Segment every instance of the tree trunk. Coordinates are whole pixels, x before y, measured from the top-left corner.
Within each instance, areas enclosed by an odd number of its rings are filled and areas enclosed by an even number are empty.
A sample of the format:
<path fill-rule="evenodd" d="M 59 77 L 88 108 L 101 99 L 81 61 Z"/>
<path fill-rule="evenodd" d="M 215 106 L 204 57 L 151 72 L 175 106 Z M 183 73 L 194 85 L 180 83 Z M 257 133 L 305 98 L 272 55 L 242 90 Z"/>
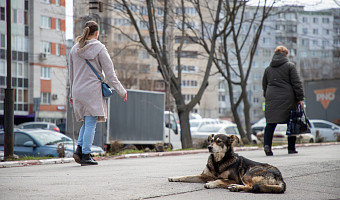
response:
<path fill-rule="evenodd" d="M 180 119 L 181 133 L 182 149 L 186 149 L 191 148 L 193 147 L 192 142 L 191 134 L 190 130 L 189 117 L 189 111 L 185 109 L 178 109 L 178 114 Z"/>
<path fill-rule="evenodd" d="M 251 130 L 250 115 L 250 105 L 248 99 L 248 94 L 245 92 L 243 96 L 243 101 L 242 101 L 244 106 L 244 110 L 243 108 L 244 114 L 245 123 L 246 129 L 246 135 L 248 139 L 250 142 L 251 143 L 252 143 L 251 136 L 252 132 Z M 246 89 L 242 89 L 245 91 L 246 91 Z M 247 87 L 245 86 L 244 86 L 245 88 Z"/>

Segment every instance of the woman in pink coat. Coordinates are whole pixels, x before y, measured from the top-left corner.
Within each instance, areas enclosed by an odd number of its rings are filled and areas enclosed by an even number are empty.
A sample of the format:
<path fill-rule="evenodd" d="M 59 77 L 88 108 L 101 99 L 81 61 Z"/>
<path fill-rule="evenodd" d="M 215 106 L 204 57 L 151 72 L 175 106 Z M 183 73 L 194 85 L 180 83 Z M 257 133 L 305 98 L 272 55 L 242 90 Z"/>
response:
<path fill-rule="evenodd" d="M 93 21 L 88 21 L 84 27 L 83 34 L 76 38 L 77 43 L 72 47 L 69 58 L 69 66 L 68 70 L 69 74 L 70 90 L 70 101 L 73 105 L 74 110 L 77 121 L 82 121 L 84 122 L 80 130 L 77 145 L 77 149 L 73 156 L 76 162 L 82 165 L 97 165 L 98 163 L 91 158 L 90 154 L 95 132 L 96 122 L 105 122 L 107 117 L 107 103 L 102 94 L 101 82 L 97 77 L 85 60 L 86 58 L 88 60 L 99 75 L 109 86 L 114 88 L 117 93 L 126 101 L 127 99 L 127 92 L 121 84 L 116 75 L 114 69 L 113 64 L 106 48 L 101 42 L 97 40 L 99 33 L 99 25 Z"/>

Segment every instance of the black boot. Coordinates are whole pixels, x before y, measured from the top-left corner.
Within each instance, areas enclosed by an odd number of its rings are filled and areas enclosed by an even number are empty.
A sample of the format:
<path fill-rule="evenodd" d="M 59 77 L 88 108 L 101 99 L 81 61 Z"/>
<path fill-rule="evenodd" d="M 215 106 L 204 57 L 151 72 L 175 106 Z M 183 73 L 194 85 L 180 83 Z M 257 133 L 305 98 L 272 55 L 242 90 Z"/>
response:
<path fill-rule="evenodd" d="M 82 157 L 81 166 L 92 165 L 98 165 L 98 163 L 92 159 L 91 155 L 89 154 L 82 154 Z"/>
<path fill-rule="evenodd" d="M 76 163 L 81 164 L 82 160 L 82 147 L 79 145 L 78 144 L 75 152 L 73 155 L 73 157 Z"/>
<path fill-rule="evenodd" d="M 265 144 L 264 149 L 266 156 L 273 156 L 273 153 L 270 146 L 266 145 Z"/>
<path fill-rule="evenodd" d="M 288 154 L 297 154 L 298 152 L 296 150 L 295 146 L 296 140 L 296 136 L 290 136 L 286 139 L 288 139 Z"/>

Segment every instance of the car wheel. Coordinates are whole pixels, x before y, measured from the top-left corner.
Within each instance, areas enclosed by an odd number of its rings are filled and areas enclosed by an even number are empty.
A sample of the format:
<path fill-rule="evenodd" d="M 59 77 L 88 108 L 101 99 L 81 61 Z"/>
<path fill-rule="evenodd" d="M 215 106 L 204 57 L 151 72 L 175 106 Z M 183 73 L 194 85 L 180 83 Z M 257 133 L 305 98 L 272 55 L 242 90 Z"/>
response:
<path fill-rule="evenodd" d="M 309 141 L 309 143 L 314 143 L 314 140 L 311 138 Z"/>
<path fill-rule="evenodd" d="M 255 140 L 253 140 L 253 144 L 257 144 L 257 141 Z"/>

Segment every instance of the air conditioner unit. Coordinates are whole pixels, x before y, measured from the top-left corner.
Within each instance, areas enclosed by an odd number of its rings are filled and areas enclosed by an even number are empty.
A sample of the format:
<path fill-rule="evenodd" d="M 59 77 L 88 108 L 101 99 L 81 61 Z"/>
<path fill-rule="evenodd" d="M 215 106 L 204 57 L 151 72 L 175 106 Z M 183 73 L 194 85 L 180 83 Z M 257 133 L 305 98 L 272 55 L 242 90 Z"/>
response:
<path fill-rule="evenodd" d="M 41 60 L 46 60 L 47 55 L 45 54 L 47 53 L 40 53 L 39 58 Z"/>
<path fill-rule="evenodd" d="M 58 99 L 58 95 L 57 94 L 53 94 L 52 97 L 53 101 L 54 100 Z"/>

